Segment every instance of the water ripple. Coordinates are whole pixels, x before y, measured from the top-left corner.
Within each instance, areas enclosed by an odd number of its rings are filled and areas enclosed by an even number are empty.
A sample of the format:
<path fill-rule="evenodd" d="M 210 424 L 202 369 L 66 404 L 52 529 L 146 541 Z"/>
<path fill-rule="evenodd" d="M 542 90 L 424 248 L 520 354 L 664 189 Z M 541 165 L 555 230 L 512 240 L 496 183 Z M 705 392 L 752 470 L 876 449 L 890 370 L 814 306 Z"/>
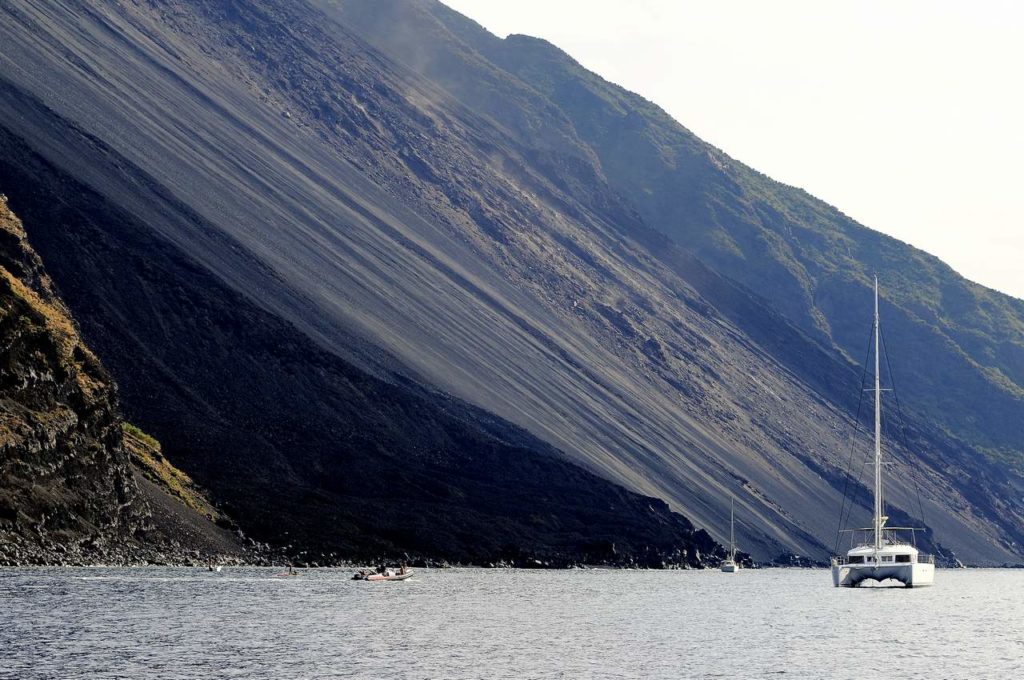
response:
<path fill-rule="evenodd" d="M 566 678 L 881 677 L 920 678 L 1020 677 L 1024 671 L 1024 572 L 995 570 L 940 571 L 934 589 L 834 590 L 825 571 L 769 570 L 727 575 L 716 572 L 425 570 L 401 584 L 350 582 L 348 570 L 305 571 L 300 578 L 275 579 L 276 569 L 228 569 L 218 574 L 189 569 L 142 568 L 138 569 L 0 569 L 0 614 L 5 625 L 0 625 L 0 678 L 291 678 Z"/>

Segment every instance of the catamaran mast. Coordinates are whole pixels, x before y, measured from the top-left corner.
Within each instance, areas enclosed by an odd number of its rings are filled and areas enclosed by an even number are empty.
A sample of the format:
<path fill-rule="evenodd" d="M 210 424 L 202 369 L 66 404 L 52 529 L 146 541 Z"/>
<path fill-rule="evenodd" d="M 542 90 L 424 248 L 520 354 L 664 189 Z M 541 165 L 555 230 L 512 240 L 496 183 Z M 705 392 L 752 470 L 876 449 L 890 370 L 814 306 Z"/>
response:
<path fill-rule="evenodd" d="M 881 468 L 881 392 L 880 369 L 880 329 L 878 291 L 878 279 L 876 275 L 874 285 L 874 324 L 875 346 L 875 472 L 874 495 L 874 546 L 876 550 L 882 548 L 882 491 Z"/>

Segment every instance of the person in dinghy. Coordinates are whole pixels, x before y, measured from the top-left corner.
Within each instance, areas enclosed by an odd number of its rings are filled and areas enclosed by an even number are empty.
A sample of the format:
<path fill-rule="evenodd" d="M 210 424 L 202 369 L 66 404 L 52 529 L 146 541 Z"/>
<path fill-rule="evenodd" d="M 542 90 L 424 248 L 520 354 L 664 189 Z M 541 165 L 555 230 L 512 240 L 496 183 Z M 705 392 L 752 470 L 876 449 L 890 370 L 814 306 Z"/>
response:
<path fill-rule="evenodd" d="M 381 564 L 374 573 L 367 570 L 361 570 L 353 575 L 352 580 L 379 581 L 395 581 L 404 580 L 410 577 L 414 572 L 407 568 L 403 563 L 398 569 L 386 568 Z"/>

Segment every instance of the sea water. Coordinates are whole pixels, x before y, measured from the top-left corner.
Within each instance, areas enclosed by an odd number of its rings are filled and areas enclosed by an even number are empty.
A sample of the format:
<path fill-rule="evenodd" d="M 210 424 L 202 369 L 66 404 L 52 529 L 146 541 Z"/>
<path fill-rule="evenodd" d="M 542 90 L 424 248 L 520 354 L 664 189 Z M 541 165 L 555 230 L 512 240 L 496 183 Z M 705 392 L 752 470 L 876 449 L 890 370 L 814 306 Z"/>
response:
<path fill-rule="evenodd" d="M 828 570 L 747 570 L 734 575 L 713 571 L 635 571 L 613 570 L 532 571 L 468 569 L 420 570 L 407 582 L 352 582 L 348 570 L 303 570 L 298 577 L 277 577 L 278 570 L 227 567 L 220 573 L 184 568 L 0 569 L 0 678 L 578 678 L 940 678 L 1024 678 L 1024 570 L 938 570 L 934 587 L 833 589 Z"/>

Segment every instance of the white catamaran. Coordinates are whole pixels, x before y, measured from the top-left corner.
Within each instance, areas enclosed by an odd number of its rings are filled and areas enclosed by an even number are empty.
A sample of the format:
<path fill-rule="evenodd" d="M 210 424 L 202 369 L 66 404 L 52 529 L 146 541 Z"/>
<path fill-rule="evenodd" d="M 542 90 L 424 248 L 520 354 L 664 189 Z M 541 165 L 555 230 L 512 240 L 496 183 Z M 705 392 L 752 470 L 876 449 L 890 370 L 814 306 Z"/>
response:
<path fill-rule="evenodd" d="M 730 546 L 728 558 L 721 563 L 720 568 L 722 572 L 731 573 L 737 572 L 740 568 L 739 564 L 735 560 L 734 520 L 734 497 L 732 501 L 730 516 Z"/>
<path fill-rule="evenodd" d="M 845 556 L 832 557 L 831 573 L 834 586 L 857 587 L 867 580 L 880 582 L 890 579 L 898 581 L 909 587 L 932 585 L 934 578 L 934 556 L 921 554 L 915 546 L 899 538 L 897 531 L 916 531 L 906 527 L 885 527 L 888 518 L 883 514 L 881 423 L 880 336 L 878 292 L 878 281 L 876 276 L 874 287 L 874 331 L 875 387 L 874 514 L 872 527 L 853 530 L 871 538 L 850 549 Z"/>

